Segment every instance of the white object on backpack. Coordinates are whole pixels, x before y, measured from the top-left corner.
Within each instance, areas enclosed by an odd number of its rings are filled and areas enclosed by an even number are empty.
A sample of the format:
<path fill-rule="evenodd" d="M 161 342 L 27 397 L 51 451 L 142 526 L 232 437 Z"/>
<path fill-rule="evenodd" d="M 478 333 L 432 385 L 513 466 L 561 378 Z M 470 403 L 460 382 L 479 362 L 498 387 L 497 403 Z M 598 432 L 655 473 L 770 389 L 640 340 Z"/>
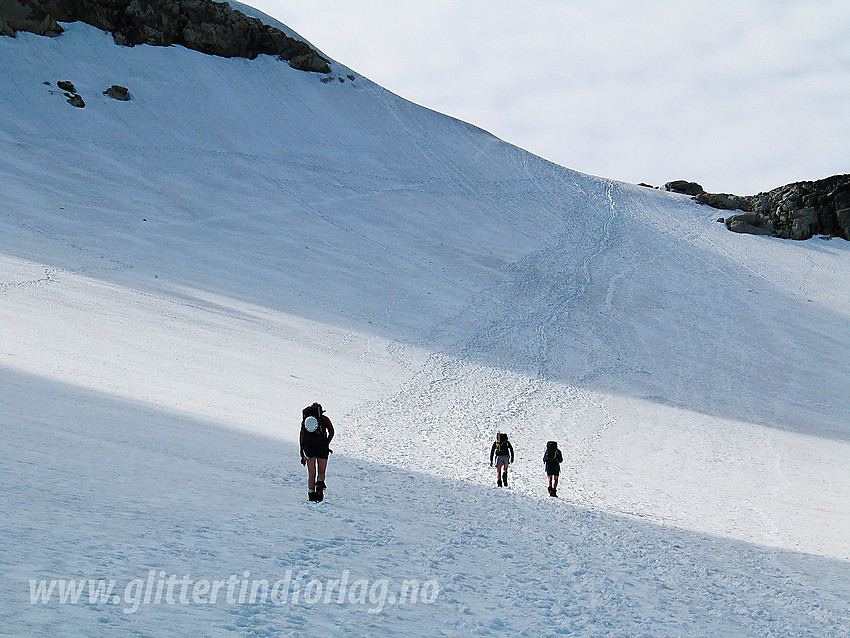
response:
<path fill-rule="evenodd" d="M 313 433 L 317 431 L 319 427 L 319 423 L 315 416 L 309 416 L 305 419 L 304 424 L 305 428 L 308 432 Z"/>

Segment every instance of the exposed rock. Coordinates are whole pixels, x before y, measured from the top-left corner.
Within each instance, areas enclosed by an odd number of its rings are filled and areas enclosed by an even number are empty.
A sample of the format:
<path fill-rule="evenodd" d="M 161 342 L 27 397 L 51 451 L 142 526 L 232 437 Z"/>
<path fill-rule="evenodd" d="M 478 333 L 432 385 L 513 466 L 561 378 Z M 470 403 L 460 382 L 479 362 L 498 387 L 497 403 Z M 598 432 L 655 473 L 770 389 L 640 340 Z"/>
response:
<path fill-rule="evenodd" d="M 103 90 L 103 95 L 105 95 L 116 100 L 123 101 L 128 101 L 132 99 L 132 97 L 127 88 L 119 85 L 113 85 L 104 91 Z"/>
<path fill-rule="evenodd" d="M 73 106 L 79 108 L 85 108 L 85 103 L 83 99 L 80 95 L 75 93 L 73 94 L 66 94 L 67 98 L 68 96 L 67 102 Z"/>
<path fill-rule="evenodd" d="M 61 90 L 65 91 L 69 93 L 76 93 L 76 89 L 73 83 L 67 80 L 57 81 L 57 87 Z"/>
<path fill-rule="evenodd" d="M 836 211 L 836 224 L 838 233 L 850 240 L 850 186 L 845 184 L 836 188 L 833 194 L 833 201 Z"/>
<path fill-rule="evenodd" d="M 62 34 L 65 31 L 49 13 L 39 24 L 35 33 L 42 36 L 52 37 L 56 37 Z"/>
<path fill-rule="evenodd" d="M 813 208 L 808 208 L 792 211 L 789 217 L 790 225 L 791 238 L 799 240 L 810 238 L 819 231 L 819 222 L 817 210 Z"/>
<path fill-rule="evenodd" d="M 15 37 L 17 31 L 23 31 L 35 33 L 42 36 L 54 37 L 60 35 L 64 30 L 52 16 L 50 11 L 36 10 L 28 3 L 33 0 L 0 0 L 0 34 Z"/>
<path fill-rule="evenodd" d="M 775 229 L 770 225 L 765 225 L 763 220 L 757 213 L 749 212 L 728 217 L 725 222 L 728 229 L 734 232 L 761 235 L 775 235 Z"/>
<path fill-rule="evenodd" d="M 15 30 L 33 31 L 42 35 L 58 35 L 63 29 L 56 21 L 68 22 L 81 21 L 111 33 L 116 44 L 127 46 L 146 44 L 158 46 L 180 45 L 205 53 L 225 57 L 242 57 L 252 59 L 263 53 L 288 61 L 294 69 L 319 73 L 330 73 L 331 69 L 328 61 L 306 43 L 288 36 L 280 30 L 265 24 L 234 9 L 227 3 L 208 0 L 106 0 L 0 0 L 0 13 L 13 35 Z"/>
<path fill-rule="evenodd" d="M 697 183 L 684 180 L 677 180 L 666 183 L 661 190 L 694 196 L 704 192 L 703 188 Z"/>
<path fill-rule="evenodd" d="M 290 66 L 295 69 L 309 72 L 322 73 L 330 73 L 331 70 L 326 60 L 317 55 L 307 54 L 301 54 L 289 59 Z"/>
<path fill-rule="evenodd" d="M 838 212 L 837 215 L 837 224 L 841 234 L 845 239 L 850 239 L 850 209 L 845 209 Z"/>
<path fill-rule="evenodd" d="M 702 192 L 696 195 L 694 199 L 697 203 L 704 204 L 723 210 L 747 210 L 751 203 L 751 198 L 722 193 L 719 194 Z"/>
<path fill-rule="evenodd" d="M 8 23 L 4 17 L 0 14 L 0 36 L 5 36 L 16 37 L 16 32 Z"/>
<path fill-rule="evenodd" d="M 808 239 L 816 235 L 836 236 L 850 240 L 850 174 L 838 175 L 816 181 L 806 181 L 789 184 L 754 196 L 702 193 L 695 197 L 696 202 L 724 210 L 739 209 L 747 213 L 727 217 L 726 224 L 731 231 L 758 234 L 770 234 L 777 237 L 801 240 Z"/>

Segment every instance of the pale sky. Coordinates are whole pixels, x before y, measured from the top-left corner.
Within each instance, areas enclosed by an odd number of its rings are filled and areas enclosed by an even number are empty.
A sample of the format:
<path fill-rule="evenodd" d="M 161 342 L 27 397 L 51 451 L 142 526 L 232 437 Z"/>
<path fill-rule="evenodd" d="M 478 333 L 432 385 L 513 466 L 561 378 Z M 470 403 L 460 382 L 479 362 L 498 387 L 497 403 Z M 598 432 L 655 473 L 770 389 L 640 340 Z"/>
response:
<path fill-rule="evenodd" d="M 659 184 L 675 179 L 698 180 L 708 191 L 750 194 L 790 182 L 850 172 L 850 0 L 753 0 L 690 2 L 686 0 L 616 1 L 580 0 L 423 0 L 419 2 L 372 0 L 251 0 L 250 4 L 288 25 L 332 58 L 407 99 L 484 128 L 499 137 L 564 166 L 587 173 L 626 181 Z"/>

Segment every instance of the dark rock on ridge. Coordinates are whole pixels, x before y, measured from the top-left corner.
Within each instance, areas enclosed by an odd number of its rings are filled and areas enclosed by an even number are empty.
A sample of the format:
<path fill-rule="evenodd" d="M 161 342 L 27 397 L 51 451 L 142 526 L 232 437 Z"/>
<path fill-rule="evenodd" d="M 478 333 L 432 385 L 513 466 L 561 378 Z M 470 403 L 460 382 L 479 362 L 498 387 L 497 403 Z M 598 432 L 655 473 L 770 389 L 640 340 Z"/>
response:
<path fill-rule="evenodd" d="M 4 17 L 0 14 L 0 36 L 7 36 L 14 37 L 16 36 L 16 32 L 8 23 Z"/>
<path fill-rule="evenodd" d="M 79 94 L 73 93 L 66 93 L 67 100 L 66 101 L 73 106 L 79 108 L 85 108 L 85 103 L 83 99 Z"/>
<path fill-rule="evenodd" d="M 56 21 L 48 11 L 34 11 L 32 6 L 26 4 L 29 0 L 0 0 L 0 35 L 15 37 L 17 31 L 25 31 L 35 33 L 42 36 L 55 37 L 61 34 L 64 30 Z"/>
<path fill-rule="evenodd" d="M 661 190 L 694 196 L 704 192 L 702 186 L 695 182 L 691 182 L 684 180 L 676 180 L 671 182 L 667 182 L 662 188 Z"/>
<path fill-rule="evenodd" d="M 808 239 L 816 234 L 842 237 L 850 241 L 850 173 L 813 181 L 805 181 L 789 184 L 754 196 L 737 198 L 738 207 L 753 214 L 759 227 L 773 229 L 773 236 L 801 240 Z M 735 222 L 743 221 L 740 214 L 727 218 L 727 227 L 734 231 Z"/>
<path fill-rule="evenodd" d="M 698 203 L 708 205 L 721 210 L 748 210 L 752 203 L 752 196 L 739 196 L 731 194 L 721 193 L 720 194 L 703 192 L 698 194 L 694 198 Z"/>
<path fill-rule="evenodd" d="M 132 99 L 132 97 L 127 88 L 119 85 L 113 85 L 104 91 L 103 90 L 103 95 L 121 101 L 128 101 Z"/>
<path fill-rule="evenodd" d="M 299 70 L 320 73 L 331 73 L 328 61 L 306 43 L 288 36 L 280 30 L 265 24 L 234 9 L 227 3 L 208 0 L 0 0 L 0 34 L 13 35 L 18 30 L 32 31 L 41 35 L 59 35 L 63 28 L 56 21 L 67 22 L 81 21 L 111 33 L 116 44 L 127 46 L 146 44 L 157 46 L 179 45 L 208 54 L 226 57 L 241 57 L 253 59 L 262 54 L 274 55 Z"/>
<path fill-rule="evenodd" d="M 745 212 L 726 217 L 724 221 L 728 229 L 736 232 L 765 235 L 798 240 L 808 239 L 817 234 L 841 237 L 850 241 L 850 174 L 832 176 L 821 180 L 796 182 L 756 195 L 744 196 L 722 193 L 707 193 L 696 183 L 679 180 L 665 184 L 663 190 L 692 195 L 697 203 L 723 210 L 740 210 Z"/>
<path fill-rule="evenodd" d="M 756 213 L 752 212 L 746 212 L 727 218 L 725 222 L 728 229 L 734 232 L 761 235 L 776 236 L 776 230 L 771 224 L 765 224 L 765 220 Z"/>

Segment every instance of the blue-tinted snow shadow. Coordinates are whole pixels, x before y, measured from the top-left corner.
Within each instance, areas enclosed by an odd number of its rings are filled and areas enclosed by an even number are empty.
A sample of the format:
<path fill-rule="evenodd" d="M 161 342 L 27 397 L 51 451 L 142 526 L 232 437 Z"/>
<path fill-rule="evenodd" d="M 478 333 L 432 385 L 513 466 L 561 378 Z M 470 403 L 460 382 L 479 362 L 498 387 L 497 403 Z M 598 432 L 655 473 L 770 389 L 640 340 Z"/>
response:
<path fill-rule="evenodd" d="M 461 483 L 349 458 L 338 445 L 330 463 L 328 498 L 320 506 L 306 502 L 303 473 L 294 444 L 249 434 L 156 407 L 4 368 L 0 380 L 3 487 L 0 497 L 0 563 L 3 572 L 0 622 L 11 635 L 288 635 L 409 635 L 427 633 L 514 635 L 686 634 L 691 635 L 838 635 L 848 633 L 850 563 L 670 528 L 570 505 L 568 485 L 561 485 L 565 500 L 539 499 L 497 489 Z M 244 577 L 277 580 L 289 569 L 307 574 L 307 580 L 337 578 L 345 570 L 373 582 L 386 577 L 397 592 L 400 579 L 437 580 L 442 589 L 432 604 L 391 605 L 375 614 L 376 604 L 230 604 L 225 597 L 216 604 L 142 604 L 136 614 L 123 613 L 129 603 L 29 604 L 29 579 L 78 578 L 117 579 L 121 595 L 126 584 L 151 573 L 212 580 Z M 295 418 L 281 418 L 290 428 Z"/>

